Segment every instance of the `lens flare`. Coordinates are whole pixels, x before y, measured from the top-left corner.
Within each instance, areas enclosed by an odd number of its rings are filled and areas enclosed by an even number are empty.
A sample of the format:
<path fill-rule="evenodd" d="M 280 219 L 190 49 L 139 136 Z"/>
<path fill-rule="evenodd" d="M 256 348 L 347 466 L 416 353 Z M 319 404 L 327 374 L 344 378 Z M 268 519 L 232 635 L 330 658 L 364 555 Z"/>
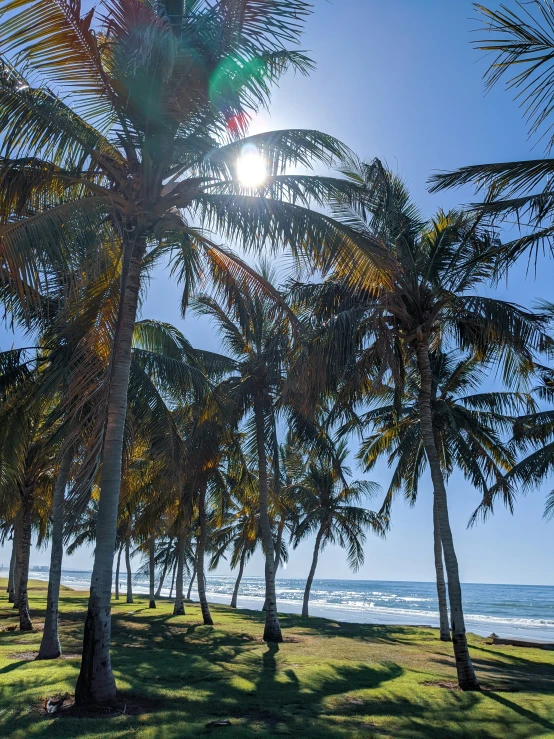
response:
<path fill-rule="evenodd" d="M 265 159 L 254 146 L 253 148 L 245 148 L 238 159 L 236 167 L 238 179 L 243 186 L 250 188 L 255 188 L 263 185 L 267 177 L 267 164 Z"/>

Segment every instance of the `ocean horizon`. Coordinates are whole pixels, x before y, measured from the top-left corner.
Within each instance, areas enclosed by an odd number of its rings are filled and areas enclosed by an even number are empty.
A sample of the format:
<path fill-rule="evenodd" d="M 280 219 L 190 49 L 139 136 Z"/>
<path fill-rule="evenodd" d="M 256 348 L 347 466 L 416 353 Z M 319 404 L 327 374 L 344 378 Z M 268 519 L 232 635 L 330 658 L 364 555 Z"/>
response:
<path fill-rule="evenodd" d="M 361 623 L 438 626 L 439 618 L 435 582 L 362 580 L 354 579 L 316 579 L 313 583 L 310 602 L 310 614 L 340 621 Z M 487 637 L 493 632 L 504 638 L 520 638 L 554 642 L 554 586 L 477 583 L 462 583 L 466 630 Z M 300 613 L 305 580 L 280 576 L 277 580 L 278 607 L 281 612 Z M 264 601 L 264 580 L 260 577 L 243 577 L 238 602 L 239 608 L 260 610 Z M 235 581 L 235 577 L 208 575 L 207 580 L 208 601 L 219 604 L 229 604 Z M 63 569 L 61 582 L 69 587 L 84 588 L 89 586 L 92 572 L 88 570 Z M 135 573 L 133 577 L 133 591 L 138 594 L 148 593 L 148 581 L 146 577 Z M 44 568 L 31 568 L 29 576 L 34 579 L 48 580 L 48 570 Z M 168 597 L 171 581 L 168 576 L 162 590 L 162 595 Z M 125 574 L 120 574 L 120 588 L 125 591 Z M 192 597 L 197 600 L 197 592 L 193 589 Z"/>

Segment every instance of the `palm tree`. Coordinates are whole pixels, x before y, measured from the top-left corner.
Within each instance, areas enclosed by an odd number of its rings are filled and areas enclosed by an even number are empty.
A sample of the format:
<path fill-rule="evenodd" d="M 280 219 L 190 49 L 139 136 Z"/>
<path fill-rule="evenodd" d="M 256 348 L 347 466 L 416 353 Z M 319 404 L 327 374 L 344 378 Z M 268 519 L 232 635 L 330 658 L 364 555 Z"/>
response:
<path fill-rule="evenodd" d="M 198 504 L 199 534 L 197 542 L 197 567 L 196 572 L 198 593 L 204 625 L 213 625 L 213 620 L 210 612 L 206 594 L 205 559 L 205 555 L 208 542 L 208 518 L 206 507 L 207 481 L 203 480 L 200 484 L 198 495 Z"/>
<path fill-rule="evenodd" d="M 489 496 L 491 489 L 505 489 L 504 476 L 515 462 L 513 454 L 499 433 L 509 429 L 514 416 L 528 404 L 528 398 L 520 393 L 499 391 L 484 393 L 479 391 L 479 387 L 488 374 L 488 365 L 474 357 L 451 352 L 434 354 L 430 357 L 433 376 L 432 406 L 435 441 L 444 477 L 446 482 L 456 466 L 484 497 Z M 427 463 L 422 437 L 418 403 L 419 391 L 419 374 L 413 369 L 409 372 L 400 406 L 395 403 L 394 387 L 387 387 L 374 397 L 375 407 L 353 419 L 343 430 L 358 428 L 362 431 L 371 428 L 371 434 L 363 439 L 358 456 L 366 471 L 372 470 L 379 459 L 385 454 L 393 473 L 382 511 L 389 516 L 393 498 L 401 489 L 412 506 L 416 502 L 420 479 L 426 469 Z M 442 641 L 450 641 L 442 547 L 436 502 L 433 506 L 434 551 L 440 622 L 440 637 Z"/>
<path fill-rule="evenodd" d="M 122 544 L 116 542 L 116 565 L 115 576 L 114 599 L 119 600 L 120 575 L 120 571 L 121 557 L 123 552 L 123 548 Z"/>
<path fill-rule="evenodd" d="M 233 454 L 237 446 L 236 433 L 237 412 L 235 405 L 228 396 L 224 385 L 217 386 L 198 403 L 190 404 L 177 412 L 178 423 L 185 445 L 185 486 L 193 492 L 193 503 L 198 515 L 195 558 L 197 585 L 204 625 L 213 625 L 205 590 L 205 556 L 208 545 L 208 535 L 215 502 L 221 498 L 221 490 L 226 485 L 222 478 L 221 467 L 226 456 Z"/>
<path fill-rule="evenodd" d="M 552 369 L 537 363 L 535 367 L 535 377 L 539 383 L 531 389 L 531 393 L 537 400 L 538 408 L 531 404 L 527 410 L 513 420 L 511 444 L 520 457 L 507 473 L 502 485 L 495 486 L 484 495 L 480 505 L 473 515 L 472 523 L 480 517 L 484 520 L 494 512 L 494 506 L 498 498 L 513 512 L 516 493 L 520 491 L 525 493 L 533 490 L 550 478 L 554 464 L 554 412 L 551 407 L 554 400 L 554 373 Z M 550 492 L 547 496 L 544 514 L 545 520 L 550 520 L 554 514 L 554 493 Z M 554 305 L 544 301 L 541 306 L 552 319 L 554 315 Z"/>
<path fill-rule="evenodd" d="M 298 546 L 301 540 L 315 533 L 315 541 L 312 561 L 306 584 L 303 601 L 302 616 L 308 618 L 308 612 L 310 593 L 317 566 L 319 554 L 327 544 L 336 544 L 347 550 L 348 564 L 353 571 L 357 571 L 364 563 L 364 552 L 363 548 L 366 538 L 365 529 L 371 529 L 380 535 L 384 535 L 387 524 L 385 519 L 359 505 L 366 499 L 376 494 L 379 486 L 367 480 L 347 482 L 345 478 L 352 473 L 345 463 L 348 452 L 347 444 L 343 441 L 338 443 L 332 459 L 318 459 L 310 461 L 305 476 L 299 483 L 293 484 L 291 489 L 299 498 L 301 517 L 293 533 L 294 547 Z"/>
<path fill-rule="evenodd" d="M 197 314 L 209 316 L 215 323 L 222 338 L 222 342 L 234 360 L 236 374 L 225 381 L 234 398 L 237 407 L 243 415 L 252 409 L 249 428 L 252 445 L 257 457 L 260 522 L 265 559 L 266 616 L 263 639 L 270 642 L 281 642 L 282 638 L 277 612 L 275 585 L 275 549 L 270 514 L 270 497 L 268 467 L 268 449 L 271 445 L 272 434 L 267 434 L 266 429 L 272 429 L 275 424 L 274 417 L 284 379 L 285 368 L 284 363 L 290 340 L 289 324 L 284 317 L 275 315 L 275 303 L 265 295 L 244 290 L 241 284 L 230 278 L 221 288 L 219 301 L 207 295 L 201 295 L 195 298 L 193 306 Z"/>
<path fill-rule="evenodd" d="M 155 2 L 106 0 L 102 16 L 92 11 L 81 18 L 79 3 L 33 1 L 22 8 L 16 0 L 1 0 L 0 45 L 8 50 L 0 59 L 0 133 L 4 148 L 0 169 L 0 256 L 10 267 L 14 301 L 24 295 L 23 308 L 33 300 L 33 292 L 25 292 L 25 277 L 36 279 L 33 289 L 47 288 L 79 263 L 91 273 L 96 270 L 95 249 L 104 241 L 119 251 L 120 293 L 104 400 L 106 406 L 96 546 L 88 613 L 85 625 L 82 663 L 76 695 L 78 704 L 113 699 L 116 690 L 110 662 L 110 597 L 132 337 L 144 269 L 171 252 L 175 268 L 185 281 L 185 300 L 205 264 L 214 271 L 237 269 L 252 282 L 252 271 L 189 223 L 193 217 L 254 249 L 270 238 L 275 248 L 285 244 L 297 250 L 318 252 L 347 248 L 351 238 L 329 218 L 306 207 L 310 198 L 317 202 L 348 187 L 338 179 L 284 175 L 286 165 L 318 160 L 328 164 L 345 149 L 333 139 L 313 131 L 281 131 L 243 139 L 250 113 L 266 103 L 271 86 L 289 67 L 306 73 L 312 64 L 302 53 L 286 48 L 298 40 L 309 6 L 302 0 L 267 0 L 263 6 L 263 25 L 259 20 L 259 0 L 244 0 L 238 13 L 235 2 Z M 258 193 L 238 182 L 236 161 L 245 144 L 257 147 L 267 161 L 268 178 Z"/>
<path fill-rule="evenodd" d="M 162 533 L 161 541 L 159 539 L 157 543 L 156 562 L 158 564 L 163 561 L 161 572 L 159 579 L 158 587 L 155 593 L 155 598 L 160 598 L 162 589 L 164 585 L 168 569 L 172 569 L 172 565 L 174 556 L 174 541 L 172 537 L 164 537 Z M 168 530 L 167 522 L 163 530 Z"/>
<path fill-rule="evenodd" d="M 47 607 L 43 634 L 37 659 L 55 659 L 61 655 L 61 647 L 58 634 L 58 610 L 63 552 L 63 528 L 64 500 L 74 455 L 73 449 L 65 450 L 59 466 L 53 490 L 52 515 L 52 543 L 47 600 Z"/>
<path fill-rule="evenodd" d="M 186 599 L 189 603 L 191 600 L 192 589 L 194 585 L 196 579 L 197 561 L 197 545 L 196 542 L 192 551 L 191 571 L 192 573 L 189 582 Z"/>
<path fill-rule="evenodd" d="M 526 160 L 469 165 L 452 172 L 436 174 L 431 179 L 433 191 L 469 184 L 475 185 L 476 192 L 483 195 L 483 202 L 473 206 L 474 210 L 494 222 L 501 221 L 518 226 L 519 235 L 494 249 L 494 254 L 500 261 L 502 268 L 508 266 L 526 252 L 537 257 L 541 246 L 551 250 L 551 238 L 554 228 L 552 216 L 554 160 L 549 157 L 554 141 L 551 116 L 554 97 L 554 82 L 552 74 L 554 67 L 554 38 L 552 31 L 554 20 L 554 6 L 541 0 L 531 0 L 512 9 L 504 6 L 494 10 L 479 4 L 474 4 L 483 19 L 483 38 L 475 42 L 477 49 L 495 55 L 486 76 L 487 87 L 490 88 L 508 75 L 506 88 L 517 91 L 516 97 L 523 109 L 532 135 L 542 130 L 547 143 L 546 157 Z"/>
<path fill-rule="evenodd" d="M 26 358 L 26 353 L 15 349 L 0 356 L 0 377 L 2 400 L 0 411 L 0 500 L 2 504 L 2 526 L 8 525 L 14 528 L 15 560 L 14 605 L 19 609 L 20 627 L 21 631 L 33 631 L 33 626 L 28 607 L 27 584 L 33 527 L 37 527 L 39 543 L 47 536 L 48 520 L 55 483 L 59 445 L 56 433 L 59 429 L 56 420 L 57 399 L 48 397 L 41 382 L 38 357 Z M 49 632 L 52 618 L 48 619 Z M 49 599 L 49 611 L 53 602 Z"/>
<path fill-rule="evenodd" d="M 304 357 L 304 368 L 296 371 L 312 374 L 312 394 L 305 393 L 304 407 L 315 406 L 314 395 L 326 386 L 340 390 L 342 405 L 354 404 L 388 379 L 394 384 L 398 406 L 404 392 L 407 367 L 415 366 L 418 378 L 418 409 L 423 446 L 431 474 L 447 574 L 453 644 L 460 688 L 477 689 L 478 685 L 467 647 L 459 573 L 448 513 L 446 485 L 433 427 L 433 378 L 431 355 L 447 344 L 503 364 L 506 377 L 530 365 L 532 348 L 546 341 L 543 333 L 544 317 L 535 315 L 516 305 L 472 292 L 494 275 L 494 261 L 489 257 L 496 236 L 480 226 L 479 217 L 459 212 L 440 213 L 427 223 L 415 208 L 403 183 L 376 160 L 369 164 L 352 161 L 348 175 L 365 188 L 365 195 L 356 206 L 342 202 L 335 204 L 335 216 L 359 234 L 359 238 L 381 246 L 389 255 L 390 282 L 376 283 L 374 273 L 368 270 L 365 280 L 338 261 L 322 285 L 297 285 L 292 293 L 321 321 L 315 358 Z"/>
<path fill-rule="evenodd" d="M 229 563 L 232 569 L 239 568 L 233 591 L 230 607 L 237 608 L 237 600 L 245 566 L 261 542 L 257 482 L 247 465 L 243 463 L 238 470 L 232 468 L 226 476 L 225 500 L 219 502 L 214 522 L 214 530 L 212 537 L 210 569 L 215 569 L 230 549 Z"/>
<path fill-rule="evenodd" d="M 188 541 L 186 531 L 191 525 L 186 523 L 186 519 L 189 518 L 186 511 L 185 502 L 181 500 L 178 507 L 178 512 L 175 520 L 174 529 L 176 540 L 176 572 L 175 585 L 176 589 L 173 615 L 177 616 L 185 614 L 183 592 L 183 586 L 184 570 L 186 567 L 186 551 Z"/>

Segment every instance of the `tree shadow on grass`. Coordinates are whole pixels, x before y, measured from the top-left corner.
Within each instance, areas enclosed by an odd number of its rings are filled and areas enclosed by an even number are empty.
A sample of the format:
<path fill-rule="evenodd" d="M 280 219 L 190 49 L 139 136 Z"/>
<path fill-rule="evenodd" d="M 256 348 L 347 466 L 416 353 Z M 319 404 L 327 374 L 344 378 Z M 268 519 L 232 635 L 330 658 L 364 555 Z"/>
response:
<path fill-rule="evenodd" d="M 526 739 L 552 733 L 552 724 L 532 711 L 496 693 L 465 693 L 415 686 L 406 682 L 391 684 L 404 676 L 404 668 L 395 662 L 363 663 L 365 653 L 356 654 L 353 661 L 328 659 L 324 638 L 313 653 L 306 651 L 311 635 L 350 638 L 356 643 L 378 641 L 397 643 L 398 628 L 348 625 L 333 626 L 334 622 L 317 619 L 306 621 L 296 616 L 282 618 L 284 630 L 302 634 L 301 643 L 265 644 L 244 623 L 246 613 L 225 612 L 225 627 L 204 627 L 195 610 L 177 619 L 167 612 L 114 613 L 112 661 L 123 700 L 128 697 L 140 707 L 140 714 L 104 719 L 59 717 L 53 720 L 29 709 L 38 698 L 73 689 L 78 667 L 77 663 L 56 674 L 46 663 L 15 662 L 0 682 L 1 707 L 10 703 L 8 733 L 0 729 L 2 737 L 17 729 L 19 736 L 33 735 L 36 739 L 116 738 L 180 739 L 223 734 L 231 738 L 290 736 L 311 739 L 335 739 L 339 737 L 394 737 L 398 739 L 497 739 L 503 737 Z M 510 665 L 484 650 L 479 670 L 525 671 L 525 660 L 515 657 Z M 82 636 L 83 611 L 72 612 L 62 617 L 63 643 Z M 232 725 L 220 730 L 207 728 L 207 722 L 219 718 L 228 718 Z M 552 665 L 532 665 L 550 685 Z M 480 710 L 479 705 L 490 698 L 498 707 L 496 712 Z M 251 611 L 251 623 L 262 625 L 264 615 Z M 400 628 L 401 637 L 410 640 L 413 630 Z"/>
<path fill-rule="evenodd" d="M 5 674 L 13 671 L 17 669 L 28 662 L 30 660 L 23 660 L 9 663 L 5 666 L 0 669 L 0 674 Z"/>
<path fill-rule="evenodd" d="M 525 708 L 510 700 L 504 695 L 499 695 L 493 692 L 488 692 L 487 697 L 516 713 L 530 722 L 541 725 L 550 732 L 554 732 L 554 723 Z"/>
<path fill-rule="evenodd" d="M 33 724 L 33 736 L 46 737 L 109 736 L 110 732 L 125 727 L 131 737 L 139 727 L 148 728 L 152 737 L 195 736 L 206 733 L 206 724 L 212 719 L 227 718 L 232 721 L 231 732 L 225 731 L 226 736 L 274 736 L 280 733 L 326 739 L 337 736 L 332 723 L 325 719 L 325 701 L 346 691 L 373 688 L 402 675 L 399 666 L 375 667 L 360 665 L 329 668 L 305 684 L 290 668 L 281 669 L 279 645 L 262 646 L 233 637 L 228 638 L 215 634 L 214 638 L 195 643 L 193 651 L 163 653 L 155 650 L 145 663 L 144 653 L 137 659 L 135 650 L 115 646 L 113 658 L 120 684 L 127 683 L 121 694 L 122 701 L 127 696 L 138 701 L 141 696 L 155 700 L 158 709 L 154 712 L 125 718 L 125 724 L 113 718 L 108 726 L 105 720 L 81 719 L 77 725 L 73 719 L 61 716 L 53 721 L 45 716 L 29 715 L 28 707 L 17 718 L 17 728 L 24 736 Z M 12 692 L 23 695 L 30 688 L 21 677 L 11 685 Z M 233 655 L 238 661 L 247 651 L 248 660 L 236 670 L 231 669 Z M 257 649 L 256 661 L 250 652 Z M 45 682 L 45 691 L 54 689 Z"/>
<path fill-rule="evenodd" d="M 311 634 L 331 639 L 339 637 L 366 642 L 391 643 L 410 643 L 415 637 L 420 641 L 430 640 L 434 641 L 438 639 L 438 629 L 423 627 L 417 627 L 377 624 L 362 624 L 346 622 L 312 616 L 306 618 L 297 614 L 279 613 L 279 620 L 283 630 L 288 629 L 301 630 L 306 634 Z M 264 612 L 244 609 L 238 611 L 218 605 L 218 610 L 222 610 L 229 616 L 241 621 L 247 620 L 262 625 L 265 620 Z"/>
<path fill-rule="evenodd" d="M 472 660 L 482 686 L 497 692 L 530 692 L 548 695 L 554 694 L 554 664 L 533 659 L 529 656 L 519 656 L 504 652 L 500 652 L 475 645 L 471 646 Z M 434 659 L 435 664 L 450 665 L 445 659 Z"/>

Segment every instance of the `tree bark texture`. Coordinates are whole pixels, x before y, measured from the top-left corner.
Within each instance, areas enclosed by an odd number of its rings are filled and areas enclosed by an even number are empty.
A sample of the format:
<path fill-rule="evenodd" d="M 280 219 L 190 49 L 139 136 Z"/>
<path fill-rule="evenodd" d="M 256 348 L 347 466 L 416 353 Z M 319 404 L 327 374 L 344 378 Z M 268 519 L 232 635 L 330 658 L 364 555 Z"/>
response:
<path fill-rule="evenodd" d="M 172 578 L 170 590 L 169 594 L 169 598 L 171 599 L 173 592 L 175 581 L 177 566 L 177 561 L 176 561 L 172 569 Z"/>
<path fill-rule="evenodd" d="M 319 529 L 316 538 L 310 571 L 309 572 L 307 580 L 303 599 L 302 614 L 303 617 L 308 617 L 309 613 L 309 601 L 311 589 L 317 566 L 321 543 L 324 531 L 324 525 L 322 524 Z"/>
<path fill-rule="evenodd" d="M 183 595 L 183 578 L 184 562 L 185 540 L 184 532 L 180 532 L 178 539 L 177 568 L 176 571 L 176 594 L 174 606 L 173 615 L 184 615 L 185 613 Z"/>
<path fill-rule="evenodd" d="M 434 436 L 432 409 L 432 372 L 429 359 L 429 349 L 427 341 L 423 339 L 418 342 L 417 351 L 417 364 L 420 377 L 419 406 L 421 430 L 423 442 L 430 469 L 436 504 L 448 583 L 448 590 L 450 605 L 452 637 L 459 687 L 464 690 L 478 690 L 479 686 L 468 650 L 462 602 L 462 596 L 458 565 L 449 520 L 446 489 Z"/>
<path fill-rule="evenodd" d="M 8 584 L 7 593 L 8 591 L 8 603 L 15 603 L 15 592 L 16 570 L 16 531 L 14 526 L 14 530 L 12 542 L 12 549 L 10 561 L 10 566 Z"/>
<path fill-rule="evenodd" d="M 119 592 L 119 587 L 120 569 L 121 557 L 123 548 L 122 545 L 118 548 L 116 565 L 115 588 L 115 600 L 119 600 L 120 597 Z"/>
<path fill-rule="evenodd" d="M 275 584 L 275 555 L 272 530 L 269 515 L 269 499 L 266 450 L 265 449 L 264 414 L 262 399 L 257 395 L 254 400 L 254 411 L 258 460 L 260 507 L 260 522 L 265 558 L 265 625 L 263 639 L 268 642 L 278 643 L 283 641 L 278 617 Z"/>
<path fill-rule="evenodd" d="M 434 556 L 435 563 L 437 594 L 438 598 L 440 625 L 440 641 L 451 641 L 448 613 L 446 585 L 444 575 L 442 543 L 440 536 L 440 528 L 436 502 L 434 502 L 433 509 Z"/>
<path fill-rule="evenodd" d="M 151 535 L 149 545 L 149 608 L 156 608 L 155 593 L 155 537 Z"/>
<path fill-rule="evenodd" d="M 277 573 L 278 568 L 280 564 L 282 542 L 284 530 L 285 522 L 285 516 L 283 515 L 279 522 L 276 540 L 275 545 L 275 573 Z"/>
<path fill-rule="evenodd" d="M 213 620 L 210 613 L 209 605 L 207 601 L 205 583 L 205 552 L 208 533 L 207 528 L 206 505 L 206 484 L 203 483 L 199 492 L 199 513 L 200 533 L 197 545 L 197 583 L 199 598 L 204 625 L 213 625 Z"/>
<path fill-rule="evenodd" d="M 61 655 L 61 647 L 58 632 L 58 614 L 62 564 L 63 558 L 63 528 L 65 491 L 69 477 L 73 457 L 72 450 L 65 452 L 60 465 L 54 486 L 52 512 L 52 539 L 46 615 L 42 639 L 37 659 L 55 659 Z"/>
<path fill-rule="evenodd" d="M 123 245 L 123 268 L 119 309 L 110 369 L 110 384 L 104 440 L 93 571 L 84 634 L 81 666 L 76 688 L 75 698 L 78 705 L 99 703 L 113 700 L 116 695 L 116 686 L 111 664 L 110 650 L 111 634 L 111 594 L 118 511 L 121 481 L 123 443 L 131 359 L 132 338 L 137 312 L 142 261 L 146 248 L 146 240 L 139 236 L 138 223 L 132 237 L 125 237 Z"/>
<path fill-rule="evenodd" d="M 32 530 L 32 493 L 30 488 L 26 488 L 22 497 L 22 508 L 20 512 L 21 522 L 20 537 L 18 543 L 17 568 L 18 583 L 17 588 L 17 597 L 16 601 L 19 613 L 20 631 L 33 631 L 33 626 L 29 612 L 28 595 L 28 578 Z"/>
<path fill-rule="evenodd" d="M 194 558 L 192 575 L 189 584 L 187 595 L 187 601 L 191 601 L 191 595 L 194 582 L 196 578 L 197 566 L 197 545 L 195 549 L 195 553 Z"/>
<path fill-rule="evenodd" d="M 128 540 L 125 543 L 125 551 L 126 573 L 126 603 L 133 604 L 132 579 L 131 561 L 130 554 L 130 544 Z"/>

